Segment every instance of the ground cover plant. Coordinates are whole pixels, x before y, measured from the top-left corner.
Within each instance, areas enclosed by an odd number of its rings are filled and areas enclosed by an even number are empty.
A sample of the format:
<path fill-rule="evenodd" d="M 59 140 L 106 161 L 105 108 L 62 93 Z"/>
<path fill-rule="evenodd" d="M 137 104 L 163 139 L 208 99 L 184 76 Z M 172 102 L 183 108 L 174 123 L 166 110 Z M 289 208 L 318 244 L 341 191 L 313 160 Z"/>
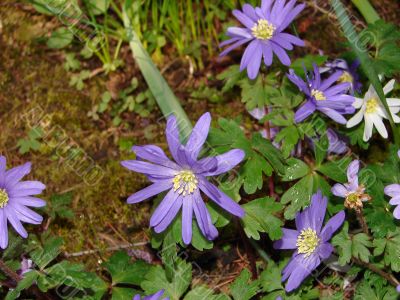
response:
<path fill-rule="evenodd" d="M 390 0 L 382 1 L 355 0 L 345 1 L 257 0 L 253 1 L 25 0 L 0 4 L 0 119 L 0 294 L 2 299 L 85 299 L 144 300 L 357 299 L 400 299 L 400 91 L 398 83 L 400 61 L 399 2 Z"/>

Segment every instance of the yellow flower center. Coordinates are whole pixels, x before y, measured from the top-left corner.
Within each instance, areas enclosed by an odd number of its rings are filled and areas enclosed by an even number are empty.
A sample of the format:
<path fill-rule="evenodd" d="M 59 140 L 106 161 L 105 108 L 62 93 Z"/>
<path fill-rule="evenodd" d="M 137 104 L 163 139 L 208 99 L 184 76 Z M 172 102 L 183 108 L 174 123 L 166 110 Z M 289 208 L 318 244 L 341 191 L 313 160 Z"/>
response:
<path fill-rule="evenodd" d="M 352 193 L 346 196 L 345 200 L 349 202 L 354 203 L 358 202 L 359 198 L 360 198 L 360 194 L 356 192 L 355 192 L 353 193 Z"/>
<path fill-rule="evenodd" d="M 339 77 L 338 82 L 343 83 L 352 83 L 353 81 L 353 77 L 349 72 L 345 71 L 344 71 L 340 78 Z"/>
<path fill-rule="evenodd" d="M 8 203 L 9 201 L 9 197 L 6 191 L 4 190 L 6 189 L 0 189 L 0 208 L 4 208 Z"/>
<path fill-rule="evenodd" d="M 185 170 L 180 172 L 174 177 L 173 181 L 173 185 L 174 191 L 176 191 L 184 196 L 191 194 L 197 189 L 198 185 L 198 181 L 195 175 L 192 171 L 188 170 Z"/>
<path fill-rule="evenodd" d="M 326 100 L 326 98 L 325 94 L 321 91 L 314 89 L 312 89 L 311 94 L 314 98 L 318 101 Z"/>
<path fill-rule="evenodd" d="M 271 39 L 276 29 L 276 27 L 264 19 L 259 19 L 257 23 L 252 28 L 252 33 L 254 37 L 260 40 L 267 40 Z"/>
<path fill-rule="evenodd" d="M 320 239 L 317 234 L 315 230 L 309 228 L 307 229 L 303 229 L 297 239 L 296 245 L 298 248 L 298 253 L 305 254 L 305 257 L 309 257 L 315 251 L 318 246 L 320 242 Z"/>
<path fill-rule="evenodd" d="M 377 99 L 376 98 L 372 98 L 368 100 L 366 104 L 366 113 L 374 113 L 376 112 L 378 107 L 379 107 L 379 103 Z"/>

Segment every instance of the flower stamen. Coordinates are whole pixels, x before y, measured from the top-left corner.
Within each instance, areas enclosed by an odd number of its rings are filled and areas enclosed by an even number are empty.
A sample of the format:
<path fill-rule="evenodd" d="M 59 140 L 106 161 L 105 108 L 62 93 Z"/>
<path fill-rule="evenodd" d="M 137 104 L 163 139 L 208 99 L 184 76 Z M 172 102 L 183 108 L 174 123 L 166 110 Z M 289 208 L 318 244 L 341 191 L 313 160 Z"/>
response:
<path fill-rule="evenodd" d="M 0 189 L 0 208 L 4 208 L 8 203 L 9 201 L 9 197 L 5 189 Z"/>
<path fill-rule="evenodd" d="M 310 228 L 306 228 L 308 229 L 303 229 L 297 239 L 296 245 L 298 248 L 298 253 L 303 254 L 305 254 L 305 257 L 309 257 L 310 255 L 314 253 L 320 242 L 320 238 L 318 236 L 316 231 Z"/>
<path fill-rule="evenodd" d="M 372 200 L 372 197 L 365 193 L 365 189 L 363 185 L 360 185 L 356 191 L 346 194 L 344 205 L 347 208 L 352 209 L 359 210 L 363 208 L 363 202 Z"/>
<path fill-rule="evenodd" d="M 254 37 L 260 40 L 267 40 L 271 39 L 276 29 L 276 27 L 264 19 L 259 19 L 256 24 L 252 27 L 252 33 Z"/>
<path fill-rule="evenodd" d="M 315 100 L 320 101 L 326 100 L 327 99 L 324 93 L 321 91 L 314 89 L 312 89 L 311 94 L 311 96 L 315 98 Z"/>
<path fill-rule="evenodd" d="M 377 99 L 375 98 L 371 98 L 367 101 L 366 106 L 366 113 L 375 113 L 377 110 L 379 106 L 379 103 Z"/>
<path fill-rule="evenodd" d="M 342 75 L 339 77 L 338 82 L 343 83 L 352 83 L 353 81 L 353 77 L 349 72 L 345 71 L 344 71 Z"/>
<path fill-rule="evenodd" d="M 173 187 L 174 191 L 176 191 L 180 194 L 184 196 L 191 194 L 198 188 L 198 181 L 195 175 L 192 171 L 188 170 L 184 170 L 180 172 L 173 178 Z"/>

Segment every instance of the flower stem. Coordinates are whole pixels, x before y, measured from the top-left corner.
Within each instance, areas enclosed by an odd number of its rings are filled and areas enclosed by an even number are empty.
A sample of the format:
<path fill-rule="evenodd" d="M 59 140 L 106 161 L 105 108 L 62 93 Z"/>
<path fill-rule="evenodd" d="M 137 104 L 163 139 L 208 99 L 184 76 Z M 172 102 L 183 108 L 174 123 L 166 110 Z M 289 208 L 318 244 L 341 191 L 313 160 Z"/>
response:
<path fill-rule="evenodd" d="M 241 239 L 243 243 L 249 263 L 250 270 L 252 274 L 252 278 L 256 280 L 258 276 L 254 252 L 251 244 L 243 229 L 243 228 L 240 223 L 241 222 L 237 222 L 238 227 L 240 234 Z"/>
<path fill-rule="evenodd" d="M 276 196 L 275 192 L 274 181 L 272 176 L 270 176 L 268 180 L 270 181 L 268 182 L 269 188 L 269 193 L 270 197 L 275 198 Z M 267 121 L 265 121 L 264 126 L 266 132 L 266 136 L 268 140 L 271 140 L 271 130 L 270 123 L 267 119 Z M 265 107 L 265 112 L 267 116 L 268 113 L 268 107 Z"/>
<path fill-rule="evenodd" d="M 360 209 L 355 209 L 356 214 L 358 221 L 360 224 L 362 228 L 363 232 L 369 236 L 369 231 L 367 223 L 364 215 L 363 212 L 362 208 Z"/>
<path fill-rule="evenodd" d="M 17 283 L 21 280 L 21 278 L 18 274 L 8 267 L 2 259 L 0 259 L 0 270 L 8 277 Z"/>
<path fill-rule="evenodd" d="M 374 265 L 373 264 L 364 262 L 357 258 L 353 257 L 352 259 L 356 264 L 369 269 L 371 271 L 377 274 L 386 279 L 389 283 L 395 287 L 397 287 L 400 283 L 394 276 L 393 274 L 389 273 L 386 272 Z"/>

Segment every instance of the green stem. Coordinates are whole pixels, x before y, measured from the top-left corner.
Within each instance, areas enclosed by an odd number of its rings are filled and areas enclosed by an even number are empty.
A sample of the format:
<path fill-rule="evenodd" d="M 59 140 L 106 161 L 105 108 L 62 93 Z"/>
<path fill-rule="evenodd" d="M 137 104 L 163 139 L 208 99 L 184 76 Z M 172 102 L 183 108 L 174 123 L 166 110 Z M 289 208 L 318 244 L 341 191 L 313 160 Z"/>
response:
<path fill-rule="evenodd" d="M 357 8 L 360 12 L 361 14 L 367 22 L 367 23 L 372 24 L 379 20 L 381 18 L 380 17 L 374 8 L 368 0 L 351 0 L 352 2 Z"/>

